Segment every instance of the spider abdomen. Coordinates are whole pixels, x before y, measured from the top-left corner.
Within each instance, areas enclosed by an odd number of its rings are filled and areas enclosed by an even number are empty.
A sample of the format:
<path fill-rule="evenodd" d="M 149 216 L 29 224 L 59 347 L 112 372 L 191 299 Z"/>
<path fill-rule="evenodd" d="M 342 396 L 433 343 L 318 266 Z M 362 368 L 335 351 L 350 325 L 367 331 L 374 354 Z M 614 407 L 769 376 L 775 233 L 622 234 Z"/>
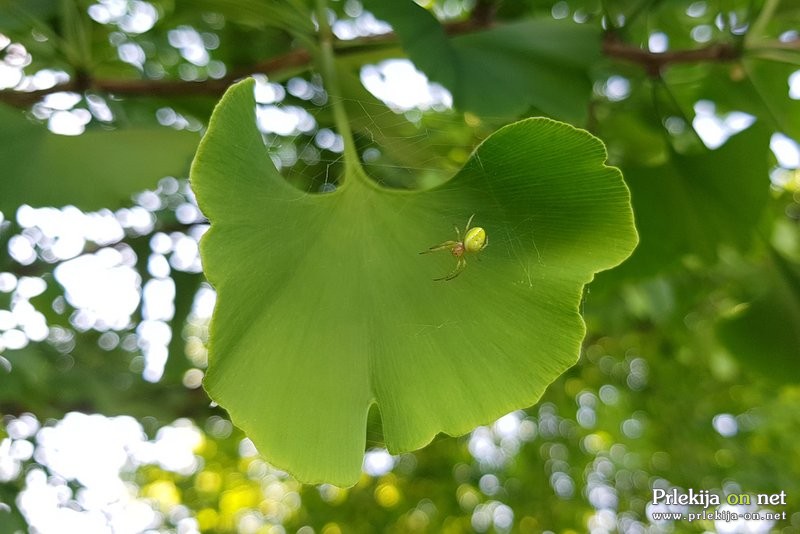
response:
<path fill-rule="evenodd" d="M 469 229 L 466 234 L 462 243 L 462 251 L 459 256 L 465 252 L 470 252 L 472 253 L 481 251 L 487 245 L 487 238 L 485 230 L 481 227 L 475 227 Z"/>

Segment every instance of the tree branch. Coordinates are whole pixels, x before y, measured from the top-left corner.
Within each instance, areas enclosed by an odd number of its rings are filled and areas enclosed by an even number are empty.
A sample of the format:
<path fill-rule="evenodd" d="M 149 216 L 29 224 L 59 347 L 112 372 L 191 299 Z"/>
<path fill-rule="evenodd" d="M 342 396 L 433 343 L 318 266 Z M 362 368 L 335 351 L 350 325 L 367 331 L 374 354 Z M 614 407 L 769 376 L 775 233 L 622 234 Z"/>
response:
<path fill-rule="evenodd" d="M 298 49 L 282 55 L 259 62 L 249 67 L 239 68 L 231 74 L 219 79 L 211 79 L 202 81 L 93 78 L 89 73 L 83 72 L 69 81 L 50 88 L 27 92 L 10 90 L 0 90 L 0 102 L 16 107 L 25 108 L 37 103 L 46 95 L 59 92 L 81 92 L 89 90 L 121 96 L 187 96 L 198 95 L 219 96 L 235 81 L 255 73 L 261 73 L 269 75 L 291 68 L 308 66 L 313 58 L 306 49 Z M 458 35 L 487 29 L 493 25 L 495 5 L 485 0 L 479 0 L 469 19 L 462 21 L 443 24 L 445 31 L 448 35 Z M 335 46 L 338 50 L 337 55 L 360 52 L 364 47 L 395 45 L 398 41 L 396 34 L 392 32 L 386 34 L 367 37 L 351 41 L 336 41 Z"/>
<path fill-rule="evenodd" d="M 262 73 L 271 75 L 290 68 L 308 66 L 312 56 L 303 48 L 262 61 L 248 67 L 240 68 L 224 78 L 201 81 L 94 78 L 86 72 L 65 83 L 46 89 L 28 92 L 9 90 L 0 90 L 0 102 L 16 107 L 26 108 L 41 100 L 46 95 L 62 91 L 81 92 L 87 89 L 120 96 L 185 96 L 198 95 L 219 96 L 234 82 L 253 73 Z M 730 43 L 716 43 L 703 48 L 655 53 L 624 43 L 612 31 L 604 35 L 602 46 L 603 53 L 608 57 L 640 65 L 650 76 L 658 77 L 663 69 L 670 64 L 731 61 L 742 57 L 744 50 Z M 471 17 L 466 21 L 443 24 L 447 35 L 467 34 L 488 29 L 494 25 L 493 3 L 479 2 Z M 350 41 L 340 41 L 336 43 L 339 55 L 357 53 L 367 47 L 383 46 L 397 44 L 397 37 L 394 32 Z M 789 41 L 775 41 L 760 46 L 751 50 L 762 54 L 771 50 L 800 51 L 800 37 Z"/>
<path fill-rule="evenodd" d="M 729 43 L 721 43 L 713 44 L 703 48 L 687 50 L 679 50 L 656 53 L 623 43 L 612 33 L 607 33 L 603 40 L 603 53 L 609 57 L 637 64 L 643 67 L 650 76 L 658 77 L 664 67 L 671 64 L 684 63 L 732 61 L 741 57 L 743 50 Z"/>
<path fill-rule="evenodd" d="M 0 102 L 17 107 L 27 107 L 39 101 L 46 95 L 62 91 L 81 92 L 85 90 L 91 90 L 121 96 L 181 96 L 202 95 L 219 96 L 235 81 L 254 73 L 272 74 L 289 68 L 306 66 L 312 57 L 306 50 L 298 49 L 282 55 L 262 61 L 246 68 L 239 68 L 233 73 L 222 78 L 199 81 L 134 79 L 110 79 L 94 78 L 86 73 L 67 82 L 45 89 L 27 92 L 8 90 L 0 91 Z"/>

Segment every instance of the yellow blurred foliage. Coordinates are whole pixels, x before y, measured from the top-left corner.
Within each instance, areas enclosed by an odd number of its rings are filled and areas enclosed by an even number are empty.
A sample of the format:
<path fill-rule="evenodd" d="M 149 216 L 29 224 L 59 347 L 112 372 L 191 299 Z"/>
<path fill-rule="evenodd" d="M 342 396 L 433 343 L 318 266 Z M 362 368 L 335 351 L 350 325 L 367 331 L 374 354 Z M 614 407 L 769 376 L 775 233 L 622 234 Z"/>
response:
<path fill-rule="evenodd" d="M 400 499 L 400 493 L 395 485 L 388 483 L 383 483 L 376 488 L 374 493 L 376 502 L 381 506 L 385 508 L 390 508 L 396 506 Z"/>
<path fill-rule="evenodd" d="M 195 488 L 202 493 L 218 493 L 222 486 L 222 478 L 219 473 L 212 471 L 201 471 L 195 478 Z"/>
<path fill-rule="evenodd" d="M 333 523 L 328 523 L 321 529 L 321 534 L 341 534 L 342 532 L 341 528 L 337 524 L 332 522 Z"/>
<path fill-rule="evenodd" d="M 198 512 L 196 517 L 200 530 L 203 532 L 216 528 L 219 521 L 219 516 L 216 510 L 209 508 L 204 508 Z"/>
<path fill-rule="evenodd" d="M 144 486 L 141 491 L 141 495 L 146 498 L 151 499 L 157 502 L 158 506 L 161 511 L 167 511 L 181 502 L 181 494 L 179 490 L 171 480 L 158 480 Z"/>

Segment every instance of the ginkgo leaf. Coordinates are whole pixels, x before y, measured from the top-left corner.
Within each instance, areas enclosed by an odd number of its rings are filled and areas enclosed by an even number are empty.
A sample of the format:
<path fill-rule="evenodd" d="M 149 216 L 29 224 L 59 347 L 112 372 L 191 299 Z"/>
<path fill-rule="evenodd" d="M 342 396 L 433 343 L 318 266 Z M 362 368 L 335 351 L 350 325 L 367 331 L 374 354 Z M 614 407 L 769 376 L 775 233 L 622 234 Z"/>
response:
<path fill-rule="evenodd" d="M 184 172 L 197 145 L 198 137 L 196 133 L 160 127 L 122 129 L 113 131 L 91 130 L 77 136 L 55 135 L 45 127 L 31 122 L 16 110 L 0 106 L 0 161 L 3 168 L 0 180 L 0 209 L 8 218 L 13 217 L 16 209 L 23 203 L 35 206 L 61 206 L 72 204 L 86 211 L 121 205 L 130 199 L 133 193 L 156 186 L 159 179 L 166 175 Z"/>
<path fill-rule="evenodd" d="M 637 241 L 627 188 L 618 169 L 606 166 L 603 143 L 586 132 L 549 119 L 528 119 L 503 128 L 483 142 L 458 174 L 439 188 L 413 192 L 383 189 L 352 170 L 334 193 L 310 194 L 289 186 L 274 168 L 255 124 L 252 80 L 232 86 L 216 108 L 191 170 L 192 185 L 211 227 L 200 245 L 205 272 L 219 294 L 211 326 L 209 367 L 204 384 L 212 398 L 225 408 L 268 460 L 306 482 L 354 483 L 358 479 L 363 455 L 368 411 L 374 402 L 380 410 L 386 447 L 393 453 L 422 447 L 440 432 L 457 436 L 515 409 L 533 405 L 551 381 L 577 361 L 585 327 L 578 310 L 584 285 L 599 271 L 613 267 L 629 256 Z M 485 228 L 490 244 L 477 255 L 469 256 L 465 272 L 451 281 L 433 281 L 453 270 L 456 261 L 448 252 L 420 255 L 421 251 L 456 236 L 453 224 L 463 227 L 474 213 L 473 225 Z"/>
<path fill-rule="evenodd" d="M 753 238 L 753 230 L 766 207 L 769 193 L 768 188 L 767 153 L 769 138 L 767 130 L 757 123 L 746 130 L 732 137 L 720 148 L 694 155 L 671 153 L 668 160 L 658 166 L 632 165 L 625 167 L 626 176 L 632 190 L 641 242 L 631 260 L 609 276 L 646 276 L 673 267 L 683 257 L 690 254 L 708 261 L 715 258 L 721 244 L 731 245 L 744 250 Z"/>
<path fill-rule="evenodd" d="M 591 94 L 591 82 L 586 71 L 599 61 L 601 40 L 596 28 L 569 20 L 556 20 L 549 17 L 526 19 L 452 37 L 447 36 L 441 24 L 432 13 L 411 0 L 386 1 L 366 0 L 363 6 L 392 25 L 409 57 L 431 80 L 442 84 L 450 90 L 457 108 L 472 111 L 484 116 L 519 116 L 532 106 L 554 117 L 579 122 L 585 121 L 588 102 Z"/>
<path fill-rule="evenodd" d="M 777 251 L 771 250 L 769 263 L 758 272 L 759 284 L 752 284 L 759 294 L 748 302 L 741 303 L 727 316 L 721 319 L 717 325 L 717 332 L 721 340 L 731 352 L 747 368 L 780 383 L 797 382 L 800 375 L 800 271 L 795 263 L 783 257 Z"/>

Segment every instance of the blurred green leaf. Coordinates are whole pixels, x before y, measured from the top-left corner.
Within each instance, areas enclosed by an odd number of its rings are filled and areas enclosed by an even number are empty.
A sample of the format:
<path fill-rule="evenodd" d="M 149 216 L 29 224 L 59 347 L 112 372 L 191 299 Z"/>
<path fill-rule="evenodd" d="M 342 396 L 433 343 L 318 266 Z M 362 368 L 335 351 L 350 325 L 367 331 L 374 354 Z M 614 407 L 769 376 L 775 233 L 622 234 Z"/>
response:
<path fill-rule="evenodd" d="M 60 0 L 60 22 L 63 39 L 64 54 L 71 66 L 78 68 L 88 68 L 91 63 L 91 20 L 86 12 L 76 0 Z"/>
<path fill-rule="evenodd" d="M 718 333 L 722 341 L 735 356 L 750 369 L 779 382 L 800 382 L 800 271 L 797 266 L 789 262 L 773 250 L 766 274 L 761 276 L 768 282 L 766 290 L 750 302 L 739 305 L 731 317 L 722 320 L 718 326 Z"/>
<path fill-rule="evenodd" d="M 171 276 L 175 284 L 174 314 L 170 324 L 172 334 L 168 348 L 168 358 L 165 366 L 162 380 L 168 383 L 181 383 L 184 374 L 190 366 L 186 353 L 186 341 L 184 335 L 184 327 L 192 310 L 196 294 L 204 278 L 202 274 L 177 271 L 173 269 Z"/>
<path fill-rule="evenodd" d="M 800 69 L 800 53 L 792 64 L 760 60 L 749 60 L 744 63 L 747 74 L 765 112 L 763 114 L 767 120 L 771 120 L 777 129 L 799 141 L 800 139 L 800 100 L 790 97 L 789 76 Z"/>
<path fill-rule="evenodd" d="M 623 168 L 631 191 L 641 242 L 631 259 L 616 273 L 644 276 L 656 273 L 674 266 L 685 255 L 694 255 L 707 260 L 715 258 L 720 244 L 727 244 L 742 248 L 747 247 L 768 200 L 769 188 L 767 157 L 769 137 L 762 126 L 757 123 L 748 129 L 732 137 L 721 148 L 698 155 L 682 155 L 673 152 L 669 160 L 662 165 L 652 167 L 631 165 Z"/>
<path fill-rule="evenodd" d="M 27 526 L 23 516 L 21 515 L 14 502 L 18 489 L 12 487 L 6 488 L 0 483 L 0 504 L 5 504 L 8 509 L 0 505 L 0 534 L 17 534 L 20 532 L 24 532 Z"/>
<path fill-rule="evenodd" d="M 391 2 L 376 0 L 366 0 L 363 6 L 378 17 L 391 23 L 409 57 L 419 69 L 426 73 L 430 79 L 452 89 L 458 87 L 458 55 L 448 40 L 443 27 L 430 12 L 415 2 L 403 0 Z"/>
<path fill-rule="evenodd" d="M 453 150 L 462 150 L 466 155 L 477 142 L 472 136 L 472 130 L 466 132 L 467 139 L 460 143 L 463 130 L 468 129 L 462 115 L 454 112 L 449 114 L 439 113 L 433 115 L 432 119 L 436 120 L 437 128 L 425 128 L 426 124 L 417 126 L 407 120 L 403 114 L 392 110 L 366 90 L 355 71 L 359 67 L 345 60 L 338 63 L 337 75 L 345 99 L 343 103 L 351 126 L 362 144 L 376 148 L 384 159 L 371 166 L 367 163 L 376 181 L 389 180 L 392 174 L 398 177 L 394 181 L 398 187 L 414 189 L 422 168 L 432 173 L 443 174 L 445 178 L 453 174 L 458 167 L 448 157 Z"/>
<path fill-rule="evenodd" d="M 433 15 L 410 0 L 383 2 L 375 0 L 366 2 L 365 7 L 390 23 L 398 34 L 409 57 L 431 80 L 439 82 L 451 91 L 456 107 L 487 116 L 517 117 L 534 107 L 551 116 L 579 124 L 584 122 L 591 90 L 588 68 L 600 59 L 600 34 L 595 27 L 547 18 L 524 20 L 448 39 Z"/>
<path fill-rule="evenodd" d="M 84 210 L 118 206 L 128 201 L 133 193 L 155 186 L 159 178 L 168 175 L 184 173 L 199 139 L 196 133 L 159 127 L 116 130 L 112 131 L 90 130 L 76 137 L 52 134 L 43 126 L 32 123 L 17 111 L 0 106 L 0 162 L 2 177 L 0 184 L 0 211 L 12 218 L 17 207 L 24 203 L 34 206 L 61 206 L 70 204 Z"/>
<path fill-rule="evenodd" d="M 598 272 L 623 262 L 636 243 L 628 193 L 618 170 L 604 165 L 604 145 L 587 133 L 547 119 L 533 119 L 504 127 L 484 142 L 458 174 L 441 187 L 413 193 L 381 189 L 360 176 L 349 176 L 337 193 L 311 196 L 288 185 L 272 166 L 254 121 L 253 81 L 246 81 L 231 88 L 215 111 L 192 168 L 192 183 L 203 211 L 213 223 L 201 246 L 205 272 L 219 294 L 211 329 L 210 364 L 205 384 L 213 399 L 226 408 L 271 462 L 294 473 L 300 480 L 353 484 L 360 472 L 368 411 L 373 402 L 380 408 L 386 445 L 391 452 L 412 450 L 428 443 L 437 433 L 462 434 L 509 411 L 533 404 L 552 380 L 576 361 L 585 327 L 578 311 L 584 285 Z M 419 252 L 454 236 L 451 224 L 464 225 L 472 214 L 490 237 L 490 246 L 455 281 L 433 282 L 455 267 L 450 254 L 420 256 Z"/>
<path fill-rule="evenodd" d="M 176 4 L 195 9 L 199 8 L 224 15 L 227 18 L 240 24 L 260 28 L 273 27 L 299 34 L 311 35 L 315 32 L 309 10 L 300 2 L 279 2 L 268 0 L 176 0 Z"/>
<path fill-rule="evenodd" d="M 586 70 L 600 59 L 600 35 L 595 27 L 547 18 L 525 20 L 484 31 L 456 37 L 451 41 L 458 56 L 459 74 L 458 85 L 451 89 L 457 107 L 474 111 L 483 115 L 519 116 L 532 106 L 553 117 L 579 124 L 585 122 L 591 90 L 591 82 Z"/>
<path fill-rule="evenodd" d="M 23 3 L 16 0 L 0 0 L 0 28 L 7 32 L 25 32 L 29 31 L 32 20 L 44 21 L 56 17 L 59 10 L 59 3 L 52 0 L 27 0 Z"/>
<path fill-rule="evenodd" d="M 128 414 L 136 417 L 152 416 L 166 422 L 187 415 L 202 416 L 208 413 L 208 401 L 201 389 L 191 390 L 176 386 L 175 382 L 149 383 L 131 370 L 137 357 L 140 365 L 142 356 L 127 352 L 119 348 L 108 351 L 98 348 L 96 332 L 91 333 L 76 337 L 73 349 L 68 352 L 60 352 L 47 343 L 31 343 L 20 350 L 5 350 L 1 356 L 10 363 L 10 371 L 0 364 L 0 413 L 18 414 L 25 412 L 32 412 L 43 418 L 59 418 L 71 410 L 108 415 Z M 158 409 L 153 408 L 153 399 L 158 399 Z"/>

